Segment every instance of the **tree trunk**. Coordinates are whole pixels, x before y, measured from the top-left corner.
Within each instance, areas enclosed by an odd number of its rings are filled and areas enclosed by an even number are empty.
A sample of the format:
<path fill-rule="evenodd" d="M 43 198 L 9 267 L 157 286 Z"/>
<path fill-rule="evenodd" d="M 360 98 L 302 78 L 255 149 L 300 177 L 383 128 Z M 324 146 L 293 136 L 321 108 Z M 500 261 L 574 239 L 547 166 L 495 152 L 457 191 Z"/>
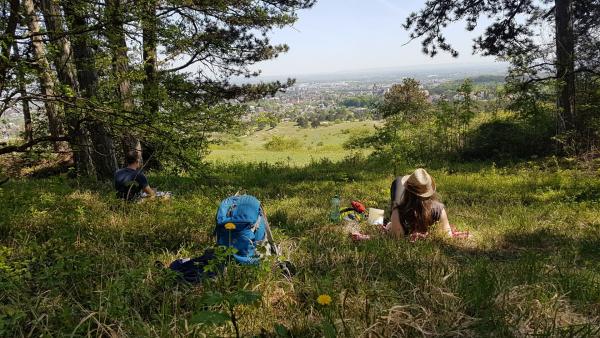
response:
<path fill-rule="evenodd" d="M 118 169 L 118 166 L 113 140 L 109 133 L 105 124 L 99 121 L 94 121 L 89 125 L 93 151 L 92 156 L 94 163 L 97 177 L 102 180 L 107 179 L 112 179 L 116 170 Z"/>
<path fill-rule="evenodd" d="M 24 137 L 26 142 L 31 142 L 33 139 L 33 125 L 32 120 L 29 103 L 29 99 L 27 99 L 27 93 L 25 83 L 25 79 L 23 75 L 22 71 L 19 70 L 18 78 L 19 86 L 19 92 L 22 98 L 21 103 L 23 112 L 24 124 Z"/>
<path fill-rule="evenodd" d="M 77 173 L 90 176 L 94 174 L 94 167 L 91 154 L 90 146 L 90 142 L 84 127 L 81 123 L 80 119 L 76 106 L 79 93 L 79 85 L 77 79 L 77 73 L 72 59 L 73 51 L 70 41 L 65 36 L 65 27 L 61 11 L 56 1 L 52 0 L 40 0 L 41 7 L 45 22 L 48 35 L 55 47 L 57 54 L 54 60 L 55 68 L 57 70 L 58 78 L 62 84 L 69 92 L 65 93 L 70 105 L 65 107 L 65 116 L 68 128 L 68 133 L 71 138 L 70 143 L 73 152 L 73 156 Z"/>
<path fill-rule="evenodd" d="M 6 22 L 6 28 L 1 37 L 0 38 L 0 93 L 3 91 L 7 72 L 10 67 L 10 49 L 13 44 L 15 36 L 15 31 L 19 21 L 19 16 L 20 4 L 19 0 L 10 0 L 10 13 L 7 21 Z"/>
<path fill-rule="evenodd" d="M 26 142 L 30 142 L 33 141 L 33 126 L 29 103 L 29 99 L 27 98 L 26 81 L 24 72 L 22 68 L 18 65 L 17 74 L 17 78 L 19 93 L 20 94 L 23 113 L 24 123 L 24 137 Z M 18 64 L 21 59 L 20 54 L 17 43 L 14 41 L 13 46 L 15 62 Z"/>
<path fill-rule="evenodd" d="M 59 115 L 59 111 L 55 99 L 55 84 L 51 69 L 46 56 L 46 51 L 40 30 L 39 20 L 35 12 L 33 0 L 23 0 L 23 7 L 31 37 L 31 42 L 33 49 L 34 58 L 38 68 L 38 75 L 46 113 L 48 120 L 50 136 L 55 137 L 60 137 L 63 131 Z M 63 142 L 56 142 L 54 145 L 54 150 L 61 153 L 67 152 L 69 147 Z"/>
<path fill-rule="evenodd" d="M 73 121 L 76 123 L 69 123 L 69 134 L 72 147 L 74 150 L 74 158 L 76 173 L 78 175 L 92 176 L 96 174 L 96 171 L 92 155 L 92 151 L 91 143 L 88 131 L 82 124 L 77 121 Z"/>
<path fill-rule="evenodd" d="M 146 113 L 154 114 L 158 112 L 159 108 L 157 69 L 157 35 L 156 0 L 147 0 L 142 2 L 143 6 L 142 20 L 143 38 L 143 54 L 145 77 L 143 82 L 144 100 L 144 109 L 146 109 Z"/>
<path fill-rule="evenodd" d="M 556 41 L 556 66 L 557 78 L 559 82 L 557 106 L 558 114 L 558 133 L 571 132 L 578 132 L 578 124 L 575 107 L 575 84 L 574 61 L 575 54 L 573 26 L 573 0 L 555 0 Z"/>
<path fill-rule="evenodd" d="M 124 11 L 120 0 L 106 0 L 107 8 L 106 10 L 109 23 L 106 32 L 112 54 L 112 63 L 113 73 L 118 84 L 118 93 L 120 100 L 119 105 L 119 109 L 128 114 L 134 113 L 134 102 L 129 77 L 129 61 L 127 53 L 128 49 L 126 43 L 123 13 Z M 142 148 L 139 140 L 131 133 L 126 132 L 121 139 L 124 152 L 137 151 L 141 160 L 142 156 Z"/>
<path fill-rule="evenodd" d="M 72 55 L 73 51 L 70 43 L 65 34 L 65 29 L 61 11 L 55 0 L 39 0 L 44 18 L 47 32 L 49 37 L 56 49 L 57 53 L 54 63 L 59 79 L 63 85 L 69 86 L 75 93 L 79 91 L 77 80 L 77 76 L 75 67 L 72 61 Z"/>
<path fill-rule="evenodd" d="M 114 173 L 118 168 L 113 141 L 106 126 L 100 119 L 90 116 L 91 121 L 88 126 L 92 143 L 92 158 L 98 179 L 109 179 L 113 177 Z M 92 99 L 96 96 L 98 76 L 94 61 L 94 56 L 89 43 L 88 33 L 80 33 L 73 36 L 73 52 L 75 64 L 77 71 L 77 78 L 82 96 L 88 99 Z M 85 17 L 81 15 L 81 10 L 76 7 L 82 3 L 72 0 L 62 2 L 68 25 L 71 31 L 85 32 L 89 30 Z"/>
<path fill-rule="evenodd" d="M 158 81 L 157 50 L 158 39 L 157 38 L 157 18 L 156 14 L 157 0 L 146 0 L 141 2 L 142 8 L 141 22 L 142 24 L 143 48 L 143 56 L 145 77 L 143 83 L 143 107 L 144 113 L 153 116 L 159 113 L 160 105 L 160 99 Z M 161 168 L 161 163 L 154 155 L 155 150 L 152 144 L 143 144 L 144 158 L 146 162 L 146 168 Z"/>

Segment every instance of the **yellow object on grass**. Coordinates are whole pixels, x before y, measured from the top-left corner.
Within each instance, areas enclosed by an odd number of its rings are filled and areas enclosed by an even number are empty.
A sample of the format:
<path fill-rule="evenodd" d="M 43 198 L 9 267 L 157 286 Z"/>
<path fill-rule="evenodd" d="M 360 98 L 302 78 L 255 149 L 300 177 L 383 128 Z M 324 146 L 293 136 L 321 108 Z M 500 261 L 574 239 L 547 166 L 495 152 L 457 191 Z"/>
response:
<path fill-rule="evenodd" d="M 322 294 L 317 297 L 317 303 L 321 305 L 328 305 L 332 302 L 332 298 L 328 295 L 326 294 Z"/>

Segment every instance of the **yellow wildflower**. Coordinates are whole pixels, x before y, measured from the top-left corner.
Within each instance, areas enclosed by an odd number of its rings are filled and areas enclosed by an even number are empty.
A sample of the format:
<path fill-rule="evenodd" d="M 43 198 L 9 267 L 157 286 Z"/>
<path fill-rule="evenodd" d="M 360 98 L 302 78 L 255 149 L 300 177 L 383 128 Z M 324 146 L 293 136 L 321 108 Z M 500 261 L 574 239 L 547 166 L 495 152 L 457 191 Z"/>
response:
<path fill-rule="evenodd" d="M 230 230 L 234 230 L 236 229 L 236 225 L 233 223 L 227 223 L 224 225 L 225 229 Z"/>
<path fill-rule="evenodd" d="M 322 294 L 317 297 L 317 303 L 321 305 L 328 305 L 332 302 L 332 298 L 328 295 L 326 294 Z"/>

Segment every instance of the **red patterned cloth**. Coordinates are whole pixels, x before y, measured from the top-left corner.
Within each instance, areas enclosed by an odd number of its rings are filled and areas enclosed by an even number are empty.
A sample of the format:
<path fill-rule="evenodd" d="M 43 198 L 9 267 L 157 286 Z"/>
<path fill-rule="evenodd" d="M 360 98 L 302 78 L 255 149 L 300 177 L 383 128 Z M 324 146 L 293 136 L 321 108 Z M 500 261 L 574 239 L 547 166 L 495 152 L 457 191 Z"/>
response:
<path fill-rule="evenodd" d="M 364 213 L 366 211 L 366 207 L 361 202 L 357 201 L 352 201 L 351 204 L 352 208 L 356 211 L 360 213 Z"/>

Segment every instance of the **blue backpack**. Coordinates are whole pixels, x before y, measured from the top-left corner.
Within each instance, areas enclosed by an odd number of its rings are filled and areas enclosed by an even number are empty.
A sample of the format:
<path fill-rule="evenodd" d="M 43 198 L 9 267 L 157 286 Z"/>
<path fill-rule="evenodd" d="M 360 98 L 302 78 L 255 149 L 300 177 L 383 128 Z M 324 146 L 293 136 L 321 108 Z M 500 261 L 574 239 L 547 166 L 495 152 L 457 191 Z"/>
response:
<path fill-rule="evenodd" d="M 260 260 L 257 250 L 257 245 L 261 244 L 266 240 L 268 227 L 265 215 L 259 200 L 253 196 L 249 195 L 240 195 L 226 198 L 221 203 L 217 211 L 215 232 L 217 239 L 217 245 L 232 247 L 238 250 L 233 256 L 240 264 L 257 264 Z"/>

